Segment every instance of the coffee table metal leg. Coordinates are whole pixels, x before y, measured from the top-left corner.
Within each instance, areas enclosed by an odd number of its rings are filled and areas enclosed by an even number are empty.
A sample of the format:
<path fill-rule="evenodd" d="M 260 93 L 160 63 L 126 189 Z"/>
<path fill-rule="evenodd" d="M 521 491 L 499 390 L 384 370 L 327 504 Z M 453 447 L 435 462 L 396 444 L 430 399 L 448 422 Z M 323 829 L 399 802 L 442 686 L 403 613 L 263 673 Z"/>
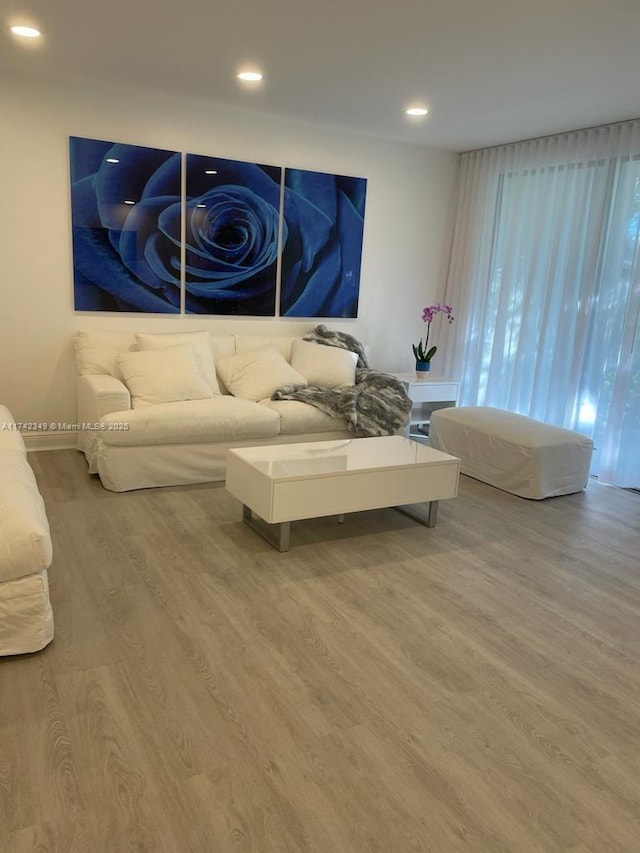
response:
<path fill-rule="evenodd" d="M 260 535 L 268 542 L 276 547 L 279 551 L 284 552 L 288 551 L 290 547 L 290 522 L 284 522 L 277 524 L 269 524 L 262 519 L 253 515 L 251 509 L 247 506 L 243 504 L 242 515 L 243 521 Z"/>
<path fill-rule="evenodd" d="M 242 515 L 243 521 L 263 538 L 281 552 L 287 552 L 290 547 L 290 522 L 284 522 L 276 524 L 269 524 L 258 516 L 254 515 L 249 507 L 243 504 L 242 509 Z M 438 501 L 427 502 L 427 510 L 417 509 L 425 505 L 406 505 L 393 507 L 398 511 L 428 527 L 435 527 L 437 522 Z M 338 523 L 344 523 L 344 514 L 338 514 L 337 519 Z"/>
<path fill-rule="evenodd" d="M 398 511 L 410 517 L 424 525 L 430 527 L 435 527 L 437 522 L 438 501 L 430 501 L 426 513 L 415 508 L 416 505 L 399 506 L 393 507 Z"/>
<path fill-rule="evenodd" d="M 286 521 L 279 524 L 279 538 L 278 547 L 281 552 L 289 551 L 290 545 L 290 522 Z"/>

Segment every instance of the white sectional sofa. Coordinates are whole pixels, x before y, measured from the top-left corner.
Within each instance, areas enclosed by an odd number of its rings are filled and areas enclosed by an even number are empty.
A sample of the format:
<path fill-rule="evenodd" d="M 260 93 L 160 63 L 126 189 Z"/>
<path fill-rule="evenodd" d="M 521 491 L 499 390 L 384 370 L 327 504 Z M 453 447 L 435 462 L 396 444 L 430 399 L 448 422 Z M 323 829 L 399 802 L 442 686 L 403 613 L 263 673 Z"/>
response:
<path fill-rule="evenodd" d="M 328 388 L 353 383 L 358 357 L 355 353 L 286 336 L 269 337 L 211 334 L 205 331 L 153 335 L 131 332 L 79 331 L 75 338 L 78 375 L 78 449 L 85 453 L 91 473 L 97 473 L 107 490 L 122 491 L 150 487 L 190 484 L 224 480 L 226 451 L 239 446 L 353 438 L 345 420 L 337 419 L 308 404 L 292 400 L 272 401 L 269 396 L 278 387 L 321 383 Z"/>
<path fill-rule="evenodd" d="M 47 570 L 52 563 L 52 543 L 43 501 L 32 470 L 28 463 L 24 442 L 11 413 L 6 407 L 0 405 L 0 656 L 37 652 L 53 640 L 54 626 L 50 601 Z"/>

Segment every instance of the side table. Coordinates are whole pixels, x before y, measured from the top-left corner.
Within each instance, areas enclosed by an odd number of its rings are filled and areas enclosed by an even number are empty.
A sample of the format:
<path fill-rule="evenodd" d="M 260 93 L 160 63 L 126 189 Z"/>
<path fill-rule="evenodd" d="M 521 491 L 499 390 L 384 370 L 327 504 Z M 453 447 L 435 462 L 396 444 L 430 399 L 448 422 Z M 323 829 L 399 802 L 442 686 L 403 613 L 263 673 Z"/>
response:
<path fill-rule="evenodd" d="M 460 382 L 456 380 L 426 374 L 425 378 L 418 378 L 415 373 L 399 373 L 394 375 L 403 383 L 413 404 L 406 433 L 411 438 L 427 439 L 431 413 L 436 409 L 456 406 L 458 401 Z"/>

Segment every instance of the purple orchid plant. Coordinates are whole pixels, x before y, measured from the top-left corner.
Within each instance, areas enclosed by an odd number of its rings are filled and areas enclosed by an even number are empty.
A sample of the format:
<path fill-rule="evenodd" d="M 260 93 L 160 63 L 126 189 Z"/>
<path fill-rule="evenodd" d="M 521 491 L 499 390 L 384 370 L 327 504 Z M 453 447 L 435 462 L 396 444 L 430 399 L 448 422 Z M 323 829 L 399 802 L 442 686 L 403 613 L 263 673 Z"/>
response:
<path fill-rule="evenodd" d="M 435 304 L 425 307 L 422 314 L 422 321 L 427 324 L 427 329 L 425 341 L 420 340 L 417 345 L 412 343 L 412 348 L 417 361 L 426 362 L 430 362 L 437 351 L 437 346 L 433 346 L 429 349 L 429 336 L 432 322 L 439 313 L 445 314 L 449 325 L 454 321 L 453 310 L 450 305 L 442 303 L 435 303 Z"/>

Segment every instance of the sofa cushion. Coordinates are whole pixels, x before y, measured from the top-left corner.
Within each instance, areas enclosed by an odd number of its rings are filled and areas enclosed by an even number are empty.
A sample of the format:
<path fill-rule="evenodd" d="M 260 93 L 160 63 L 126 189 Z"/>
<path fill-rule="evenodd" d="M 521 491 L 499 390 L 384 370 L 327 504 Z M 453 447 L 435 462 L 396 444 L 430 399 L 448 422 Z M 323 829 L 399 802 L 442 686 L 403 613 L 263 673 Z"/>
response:
<path fill-rule="evenodd" d="M 54 629 L 53 615 L 50 602 L 47 572 L 41 571 L 0 583 L 0 655 L 14 655 L 34 652 L 43 648 L 53 639 Z"/>
<path fill-rule="evenodd" d="M 290 362 L 291 356 L 292 345 L 296 338 L 292 336 L 284 336 L 280 335 L 272 336 L 244 335 L 235 335 L 235 353 L 241 353 L 267 346 L 273 346 L 281 353 L 287 362 Z"/>
<path fill-rule="evenodd" d="M 202 367 L 202 371 L 214 394 L 220 393 L 212 351 L 210 335 L 208 331 L 193 331 L 195 332 L 161 334 L 157 333 L 136 333 L 137 348 L 142 351 L 160 349 L 178 345 L 192 343 Z"/>
<path fill-rule="evenodd" d="M 342 418 L 334 418 L 314 406 L 298 401 L 273 401 L 267 398 L 260 401 L 261 405 L 269 408 L 278 414 L 280 418 L 280 434 L 299 435 L 307 433 L 315 433 L 332 432 L 336 430 L 348 430 L 347 421 Z"/>
<path fill-rule="evenodd" d="M 52 544 L 43 501 L 39 493 L 35 477 L 23 450 L 19 448 L 0 450 L 0 583 L 47 569 L 52 562 Z"/>
<path fill-rule="evenodd" d="M 208 399 L 167 403 L 140 408 L 126 413 L 125 430 L 119 426 L 123 421 L 123 412 L 117 412 L 104 416 L 100 422 L 104 428 L 98 432 L 105 445 L 136 446 L 166 444 L 184 444 L 211 441 L 223 441 L 270 438 L 278 434 L 280 429 L 280 417 L 276 412 L 257 403 L 224 395 L 215 395 Z"/>
<path fill-rule="evenodd" d="M 231 334 L 210 334 L 211 345 L 214 356 L 214 362 L 221 358 L 236 354 L 236 336 Z"/>
<path fill-rule="evenodd" d="M 74 339 L 77 368 L 78 375 L 87 375 L 108 374 L 122 380 L 122 374 L 117 362 L 118 355 L 135 350 L 137 346 L 135 333 L 124 331 L 77 331 Z"/>
<path fill-rule="evenodd" d="M 301 340 L 295 340 L 292 345 L 291 366 L 306 378 L 308 385 L 325 388 L 336 388 L 355 384 L 355 374 L 358 357 L 356 353 L 335 347 L 318 344 Z"/>
<path fill-rule="evenodd" d="M 282 354 L 272 345 L 249 350 L 230 357 L 219 359 L 216 364 L 217 371 L 227 389 L 236 397 L 256 401 L 270 396 L 278 388 L 286 385 L 307 386 L 307 380 L 290 366 Z"/>
<path fill-rule="evenodd" d="M 138 351 L 119 356 L 117 360 L 123 375 L 124 381 L 131 394 L 133 409 L 164 403 L 210 398 L 214 394 L 203 373 L 201 364 L 192 343 L 152 350 Z"/>

